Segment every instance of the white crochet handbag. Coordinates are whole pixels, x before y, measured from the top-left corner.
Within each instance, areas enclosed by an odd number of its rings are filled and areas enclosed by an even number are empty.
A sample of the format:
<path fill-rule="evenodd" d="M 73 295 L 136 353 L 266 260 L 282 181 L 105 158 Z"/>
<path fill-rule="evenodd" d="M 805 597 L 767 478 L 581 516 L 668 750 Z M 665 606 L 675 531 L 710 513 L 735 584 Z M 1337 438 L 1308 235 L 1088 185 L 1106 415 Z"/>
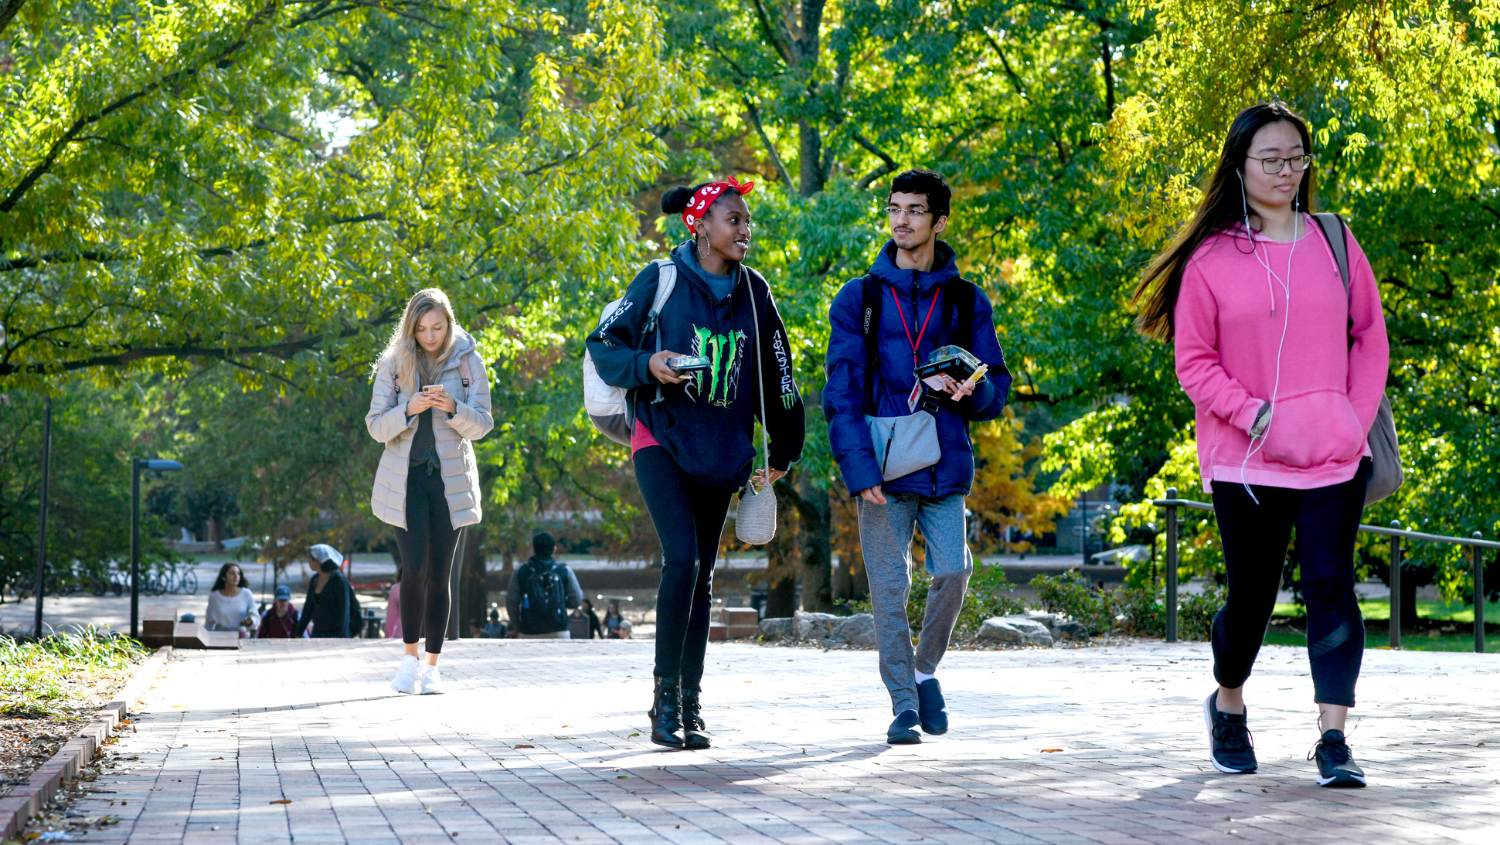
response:
<path fill-rule="evenodd" d="M 750 545 L 764 545 L 774 538 L 777 525 L 777 503 L 772 484 L 766 483 L 756 492 L 753 475 L 741 492 L 736 514 L 735 528 L 738 539 Z M 757 368 L 757 388 L 761 405 L 762 437 L 762 446 L 766 476 L 769 477 L 769 449 L 765 423 L 766 417 L 758 314 L 754 301 L 753 288 L 747 283 L 755 326 L 756 338 L 755 353 Z"/>

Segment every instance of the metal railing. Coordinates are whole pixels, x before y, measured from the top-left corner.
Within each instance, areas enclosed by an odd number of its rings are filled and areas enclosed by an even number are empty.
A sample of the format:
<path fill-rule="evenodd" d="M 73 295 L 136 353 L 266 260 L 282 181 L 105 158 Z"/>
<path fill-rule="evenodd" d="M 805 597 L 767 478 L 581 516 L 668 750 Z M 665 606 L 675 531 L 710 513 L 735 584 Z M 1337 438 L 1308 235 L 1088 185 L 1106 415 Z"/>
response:
<path fill-rule="evenodd" d="M 1487 540 L 1477 531 L 1468 539 L 1404 530 L 1394 520 L 1389 528 L 1361 524 L 1358 531 L 1390 537 L 1391 549 L 1390 586 L 1390 648 L 1401 648 L 1401 565 L 1403 540 L 1446 543 L 1469 547 L 1474 585 L 1474 652 L 1485 652 L 1484 621 L 1485 590 L 1482 549 L 1500 549 L 1500 542 Z M 1178 548 L 1179 508 L 1212 511 L 1212 504 L 1179 498 L 1177 488 L 1168 488 L 1166 499 L 1154 500 L 1153 504 L 1166 510 L 1166 528 L 1165 570 L 1167 614 L 1167 642 L 1178 642 Z"/>

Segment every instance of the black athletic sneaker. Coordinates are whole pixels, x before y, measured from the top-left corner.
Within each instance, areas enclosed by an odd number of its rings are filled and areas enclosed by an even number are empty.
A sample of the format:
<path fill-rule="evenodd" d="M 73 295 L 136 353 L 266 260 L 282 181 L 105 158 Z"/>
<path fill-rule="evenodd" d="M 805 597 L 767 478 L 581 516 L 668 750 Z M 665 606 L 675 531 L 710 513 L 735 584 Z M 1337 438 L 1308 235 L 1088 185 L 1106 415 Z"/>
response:
<path fill-rule="evenodd" d="M 1319 770 L 1318 785 L 1339 788 L 1362 788 L 1366 786 L 1365 772 L 1353 761 L 1351 752 L 1342 731 L 1335 729 L 1324 731 L 1320 740 L 1308 756 L 1308 760 L 1316 760 Z"/>
<path fill-rule="evenodd" d="M 1209 732 L 1211 762 L 1218 771 L 1226 773 L 1254 773 L 1258 767 L 1253 746 L 1253 738 L 1247 726 L 1247 714 L 1230 714 L 1219 711 L 1216 705 L 1217 689 L 1204 701 L 1204 713 Z"/>

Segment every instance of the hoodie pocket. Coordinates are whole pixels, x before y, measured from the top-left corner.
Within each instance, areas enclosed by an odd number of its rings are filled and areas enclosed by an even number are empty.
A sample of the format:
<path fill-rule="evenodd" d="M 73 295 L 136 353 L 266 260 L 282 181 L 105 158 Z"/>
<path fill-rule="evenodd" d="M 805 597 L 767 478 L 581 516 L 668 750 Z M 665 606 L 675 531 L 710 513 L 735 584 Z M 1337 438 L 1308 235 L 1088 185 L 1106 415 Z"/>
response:
<path fill-rule="evenodd" d="M 1342 391 L 1320 390 L 1277 401 L 1261 454 L 1267 462 L 1294 468 L 1312 468 L 1356 459 L 1361 452 L 1368 433 L 1362 429 L 1352 406 Z"/>
<path fill-rule="evenodd" d="M 736 488 L 744 485 L 750 474 L 751 464 L 756 455 L 756 449 L 741 427 L 696 420 L 690 421 L 673 419 L 666 429 L 666 437 L 660 439 L 683 472 L 706 486 Z"/>

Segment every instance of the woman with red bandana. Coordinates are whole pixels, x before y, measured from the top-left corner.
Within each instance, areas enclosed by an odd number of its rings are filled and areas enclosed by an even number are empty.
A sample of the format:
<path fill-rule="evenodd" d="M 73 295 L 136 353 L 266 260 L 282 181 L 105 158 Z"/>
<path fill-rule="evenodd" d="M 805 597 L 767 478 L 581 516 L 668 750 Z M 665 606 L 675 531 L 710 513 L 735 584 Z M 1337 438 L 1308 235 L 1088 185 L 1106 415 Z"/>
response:
<path fill-rule="evenodd" d="M 661 199 L 664 213 L 680 214 L 691 238 L 671 251 L 670 260 L 649 264 L 631 282 L 622 301 L 587 338 L 587 348 L 603 381 L 628 390 L 633 424 L 631 446 L 636 477 L 663 548 L 663 570 L 658 598 L 652 742 L 673 748 L 708 748 L 711 739 L 700 713 L 700 688 L 710 621 L 712 572 L 731 496 L 750 481 L 755 458 L 754 421 L 759 417 L 769 436 L 769 471 L 754 472 L 756 486 L 778 481 L 800 455 L 804 438 L 804 415 L 785 328 L 765 278 L 743 264 L 751 239 L 751 215 L 744 197 L 754 186 L 731 180 L 671 190 Z M 663 277 L 676 279 L 654 325 L 647 319 Z"/>

